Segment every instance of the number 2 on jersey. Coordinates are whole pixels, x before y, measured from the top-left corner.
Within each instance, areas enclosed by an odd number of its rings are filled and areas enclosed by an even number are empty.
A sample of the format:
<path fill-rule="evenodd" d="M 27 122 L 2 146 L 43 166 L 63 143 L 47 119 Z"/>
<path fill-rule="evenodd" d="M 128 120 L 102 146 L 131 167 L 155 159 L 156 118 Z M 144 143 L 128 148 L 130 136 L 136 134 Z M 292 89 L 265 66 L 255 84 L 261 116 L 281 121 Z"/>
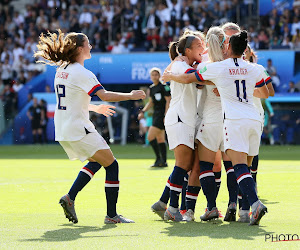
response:
<path fill-rule="evenodd" d="M 246 102 L 248 102 L 246 90 L 246 84 L 245 80 L 241 80 L 243 95 L 242 99 L 240 96 L 240 82 L 239 80 L 235 80 L 236 87 L 236 91 L 237 97 L 238 97 L 240 102 L 242 102 L 244 98 L 245 103 Z"/>
<path fill-rule="evenodd" d="M 59 105 L 61 104 L 61 98 L 64 97 L 65 97 L 65 85 L 58 84 L 60 85 L 56 85 L 57 94 L 58 98 L 58 109 L 61 110 L 66 110 L 66 107 L 64 106 Z M 59 89 L 63 90 L 62 91 L 62 93 L 59 93 Z"/>

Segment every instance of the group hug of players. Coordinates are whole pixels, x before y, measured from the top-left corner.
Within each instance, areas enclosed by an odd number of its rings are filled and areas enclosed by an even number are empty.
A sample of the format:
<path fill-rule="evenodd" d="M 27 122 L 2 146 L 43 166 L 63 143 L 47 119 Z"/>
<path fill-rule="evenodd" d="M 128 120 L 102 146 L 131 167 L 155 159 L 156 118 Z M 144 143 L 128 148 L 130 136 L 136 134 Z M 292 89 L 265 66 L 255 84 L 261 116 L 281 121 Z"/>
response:
<path fill-rule="evenodd" d="M 162 80 L 170 86 L 171 100 L 166 113 L 164 123 L 169 145 L 169 149 L 174 151 L 175 159 L 175 166 L 169 177 L 160 199 L 150 208 L 164 220 L 183 221 L 194 221 L 194 217 L 196 201 L 201 188 L 207 200 L 207 209 L 199 218 L 204 221 L 219 218 L 220 214 L 217 208 L 216 201 L 221 181 L 221 156 L 227 175 L 227 185 L 229 196 L 228 207 L 224 221 L 236 221 L 237 201 L 239 196 L 239 221 L 257 226 L 267 210 L 266 206 L 258 199 L 256 184 L 250 172 L 253 160 L 258 154 L 264 119 L 264 111 L 261 104 L 260 98 L 266 98 L 270 95 L 274 95 L 274 90 L 269 76 L 261 65 L 256 64 L 256 57 L 248 44 L 248 35 L 246 31 L 241 31 L 239 26 L 233 23 L 227 23 L 220 27 L 211 27 L 205 37 L 203 33 L 186 30 L 179 40 L 170 44 L 169 54 L 172 61 L 163 74 Z M 151 96 L 154 103 L 156 97 L 168 99 L 169 94 L 163 89 L 161 95 Z M 257 164 L 256 157 L 252 173 L 256 178 Z M 179 197 L 182 193 L 182 204 L 179 210 Z M 153 147 L 158 157 L 158 148 Z M 156 131 L 161 131 L 164 127 L 158 127 Z M 159 76 L 159 69 L 155 69 L 150 72 L 156 71 Z M 152 86 L 161 85 L 159 81 Z M 147 111 L 147 104 L 142 111 Z M 162 164 L 166 166 L 164 157 Z"/>

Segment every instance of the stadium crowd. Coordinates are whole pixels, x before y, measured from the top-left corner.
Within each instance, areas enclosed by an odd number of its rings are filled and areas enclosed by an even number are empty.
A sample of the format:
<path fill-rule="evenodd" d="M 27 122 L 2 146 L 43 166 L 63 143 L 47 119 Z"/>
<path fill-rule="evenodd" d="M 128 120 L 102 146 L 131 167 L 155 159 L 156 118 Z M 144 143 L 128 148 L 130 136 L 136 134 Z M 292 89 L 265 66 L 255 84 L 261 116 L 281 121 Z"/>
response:
<path fill-rule="evenodd" d="M 296 5 L 291 9 L 287 9 L 280 13 L 277 9 L 273 9 L 268 15 L 257 18 L 257 1 L 243 1 L 235 0 L 231 1 L 201 0 L 196 1 L 188 0 L 124 0 L 41 0 L 33 1 L 24 8 L 17 9 L 7 0 L 0 2 L 0 98 L 4 105 L 6 120 L 14 117 L 17 111 L 17 95 L 22 86 L 34 76 L 43 71 L 43 67 L 36 64 L 33 56 L 40 33 L 53 32 L 60 28 L 64 32 L 82 32 L 87 34 L 93 47 L 93 51 L 117 53 L 125 53 L 137 51 L 167 51 L 169 42 L 178 38 L 186 28 L 207 32 L 208 28 L 228 21 L 237 22 L 244 28 L 248 30 L 250 45 L 254 50 L 265 49 L 300 49 L 300 5 Z M 276 89 L 280 82 L 275 70 L 271 76 Z"/>

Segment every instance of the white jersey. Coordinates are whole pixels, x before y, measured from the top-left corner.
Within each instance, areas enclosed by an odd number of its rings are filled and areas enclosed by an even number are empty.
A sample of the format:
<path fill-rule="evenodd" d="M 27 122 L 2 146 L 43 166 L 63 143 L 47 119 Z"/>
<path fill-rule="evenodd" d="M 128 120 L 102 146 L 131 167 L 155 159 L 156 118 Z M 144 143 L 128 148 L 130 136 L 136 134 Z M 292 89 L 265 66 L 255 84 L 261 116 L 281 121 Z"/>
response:
<path fill-rule="evenodd" d="M 97 132 L 93 124 L 89 119 L 89 112 L 88 107 L 91 100 L 91 96 L 95 94 L 99 90 L 103 88 L 93 73 L 85 68 L 80 63 L 74 63 L 65 67 L 61 67 L 57 70 L 54 81 L 57 104 L 54 117 L 55 129 L 55 141 L 77 141 L 81 139 L 89 132 Z"/>
<path fill-rule="evenodd" d="M 263 86 L 265 84 L 264 79 L 264 71 L 260 68 L 240 58 L 230 58 L 223 61 L 211 63 L 207 65 L 201 70 L 194 73 L 199 81 L 208 80 L 212 81 L 217 87 L 221 97 L 222 109 L 222 117 L 229 119 L 251 119 L 261 121 L 260 116 L 253 103 L 253 96 L 254 88 Z"/>
<path fill-rule="evenodd" d="M 213 85 L 207 85 L 205 86 L 206 90 L 206 98 L 203 98 L 202 102 L 203 118 L 203 122 L 206 123 L 216 123 L 223 122 L 221 99 L 221 98 L 217 96 L 213 93 L 213 89 L 217 87 Z M 200 63 L 197 69 L 200 70 L 204 68 L 209 62 L 205 63 Z M 199 106 L 198 110 L 201 108 Z"/>
<path fill-rule="evenodd" d="M 174 125 L 180 121 L 194 128 L 196 124 L 197 111 L 196 107 L 197 103 L 197 98 L 196 83 L 186 84 L 179 83 L 171 80 L 170 84 L 171 94 L 171 98 L 170 105 L 165 117 L 165 125 L 168 126 Z M 182 74 L 196 71 L 193 68 L 184 62 L 177 61 L 172 64 L 171 71 L 174 74 Z"/>
<path fill-rule="evenodd" d="M 264 111 L 261 101 L 261 99 L 254 96 L 253 97 L 253 102 L 258 111 L 259 112 L 262 119 L 262 122 L 264 122 Z M 269 75 L 265 69 L 262 65 L 257 64 L 256 63 L 257 67 L 262 68 L 260 69 L 264 71 L 264 78 L 265 84 L 267 84 L 271 82 L 271 79 Z"/>

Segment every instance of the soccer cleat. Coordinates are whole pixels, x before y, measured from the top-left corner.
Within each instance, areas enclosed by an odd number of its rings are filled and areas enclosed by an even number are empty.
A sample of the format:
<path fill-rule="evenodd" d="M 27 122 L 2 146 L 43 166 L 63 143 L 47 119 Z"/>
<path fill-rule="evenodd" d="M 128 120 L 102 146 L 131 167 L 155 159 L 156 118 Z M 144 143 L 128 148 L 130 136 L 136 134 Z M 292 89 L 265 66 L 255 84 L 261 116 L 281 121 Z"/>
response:
<path fill-rule="evenodd" d="M 203 221 L 207 221 L 212 219 L 219 218 L 219 212 L 217 208 L 216 207 L 212 208 L 212 210 L 208 210 L 207 208 L 204 214 L 200 216 L 200 219 Z"/>
<path fill-rule="evenodd" d="M 164 216 L 164 220 L 170 220 L 178 222 L 183 220 L 182 216 L 178 209 L 176 209 L 176 212 L 172 212 L 170 207 L 165 211 Z"/>
<path fill-rule="evenodd" d="M 77 214 L 76 216 L 74 201 L 71 200 L 68 194 L 67 194 L 60 198 L 59 204 L 63 207 L 64 212 L 67 219 L 75 224 L 78 223 Z"/>
<path fill-rule="evenodd" d="M 164 214 L 166 210 L 167 209 L 166 204 L 159 200 L 159 201 L 155 203 L 151 206 L 151 210 L 158 215 L 163 219 L 164 219 Z"/>
<path fill-rule="evenodd" d="M 236 221 L 236 204 L 235 202 L 231 202 L 228 207 L 227 210 L 226 214 L 224 218 L 224 221 Z"/>
<path fill-rule="evenodd" d="M 117 215 L 112 218 L 107 215 L 105 218 L 104 223 L 106 224 L 110 224 L 125 223 L 135 223 L 134 221 L 117 214 Z"/>
<path fill-rule="evenodd" d="M 245 223 L 249 223 L 250 221 L 249 210 L 244 210 L 240 209 L 239 212 L 239 217 L 238 222 Z"/>
<path fill-rule="evenodd" d="M 159 167 L 168 167 L 168 166 L 167 162 L 161 162 L 159 165 Z"/>
<path fill-rule="evenodd" d="M 261 219 L 267 212 L 267 207 L 259 200 L 253 204 L 252 207 L 252 214 L 250 220 L 250 224 L 248 225 L 259 225 L 259 223 Z"/>
<path fill-rule="evenodd" d="M 195 220 L 194 213 L 195 212 L 191 209 L 188 209 L 184 215 L 183 216 L 183 221 L 185 221 L 190 222 Z"/>

